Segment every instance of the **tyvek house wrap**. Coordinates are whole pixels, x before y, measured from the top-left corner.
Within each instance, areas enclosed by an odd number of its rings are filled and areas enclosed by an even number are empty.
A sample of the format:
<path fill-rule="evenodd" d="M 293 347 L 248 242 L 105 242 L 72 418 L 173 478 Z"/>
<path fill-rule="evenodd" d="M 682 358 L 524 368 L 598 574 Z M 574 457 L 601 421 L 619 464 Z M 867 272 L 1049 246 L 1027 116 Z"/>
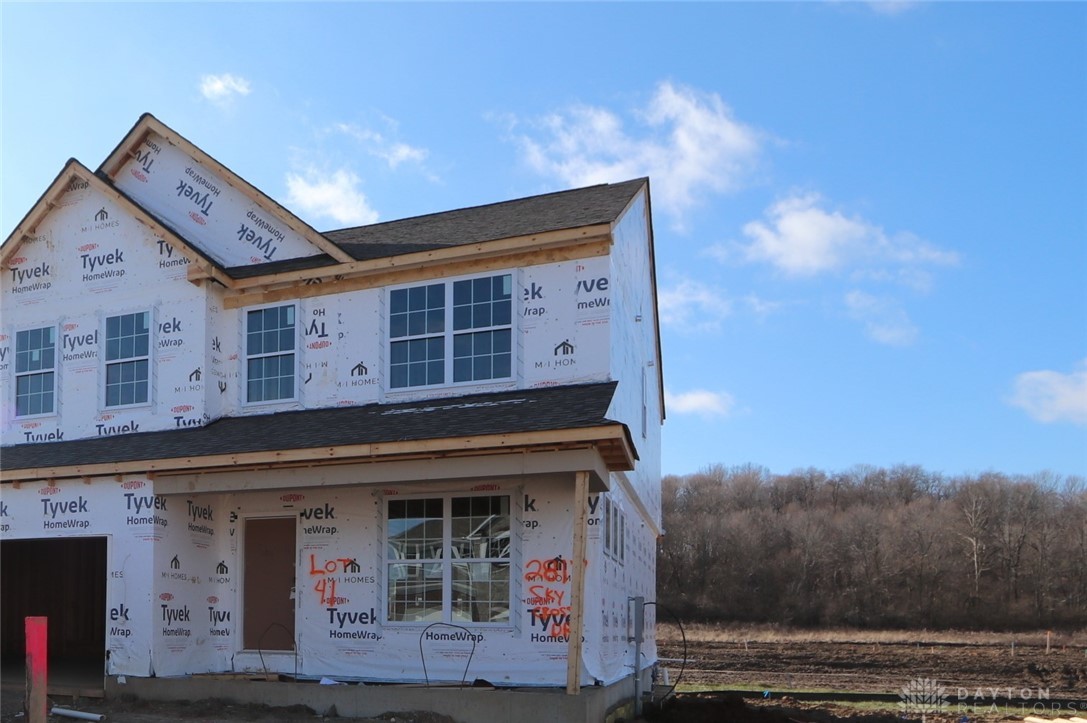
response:
<path fill-rule="evenodd" d="M 139 151 L 116 175 L 115 184 L 212 258 L 227 267 L 248 265 L 315 255 L 321 251 L 278 218 L 267 212 L 215 172 L 157 134 L 150 131 Z"/>
<path fill-rule="evenodd" d="M 510 577 L 514 606 L 508 623 L 457 627 L 383 623 L 387 578 L 381 510 L 389 497 L 423 492 L 419 486 L 314 488 L 225 494 L 154 495 L 151 480 L 127 477 L 65 481 L 32 489 L 27 486 L 4 496 L 4 539 L 104 535 L 108 537 L 107 643 L 110 674 L 167 676 L 241 669 L 241 621 L 244 611 L 241 577 L 244 564 L 240 542 L 247 518 L 288 515 L 297 521 L 295 657 L 268 663 L 281 672 L 368 680 L 417 681 L 425 678 L 448 681 L 484 679 L 500 685 L 564 685 L 571 608 L 573 502 L 570 481 L 498 482 L 474 493 L 510 495 L 512 506 Z M 626 598 L 652 588 L 649 535 L 633 525 L 625 565 L 601 552 L 603 495 L 592 495 L 586 572 L 584 681 L 614 682 L 630 674 L 632 661 Z M 306 470 L 270 471 L 274 484 L 307 478 Z M 472 493 L 459 484 L 427 485 L 424 494 Z M 646 647 L 646 662 L 655 659 L 655 651 Z"/>

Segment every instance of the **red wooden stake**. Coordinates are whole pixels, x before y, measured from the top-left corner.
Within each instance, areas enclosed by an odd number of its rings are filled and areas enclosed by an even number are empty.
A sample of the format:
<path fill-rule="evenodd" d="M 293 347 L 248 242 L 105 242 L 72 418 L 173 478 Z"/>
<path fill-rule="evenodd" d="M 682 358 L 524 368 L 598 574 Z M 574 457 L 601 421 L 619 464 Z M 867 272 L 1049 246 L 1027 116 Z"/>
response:
<path fill-rule="evenodd" d="M 45 723 L 47 719 L 47 617 L 25 617 L 26 654 L 26 700 L 28 723 Z"/>

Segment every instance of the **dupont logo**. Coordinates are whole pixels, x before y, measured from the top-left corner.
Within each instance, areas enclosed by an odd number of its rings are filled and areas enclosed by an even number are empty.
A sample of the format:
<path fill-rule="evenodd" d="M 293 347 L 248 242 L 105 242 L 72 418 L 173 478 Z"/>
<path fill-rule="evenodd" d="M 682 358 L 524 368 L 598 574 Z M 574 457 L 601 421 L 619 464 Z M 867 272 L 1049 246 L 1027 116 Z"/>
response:
<path fill-rule="evenodd" d="M 189 215 L 192 220 L 198 224 L 202 226 L 207 224 L 207 220 L 201 215 L 194 211 L 190 211 Z"/>
<path fill-rule="evenodd" d="M 207 601 L 208 603 L 213 605 L 218 603 L 220 599 L 216 596 L 212 595 L 207 597 Z"/>
<path fill-rule="evenodd" d="M 496 484 L 480 484 L 472 487 L 470 491 L 497 491 L 501 489 L 501 486 Z"/>
<path fill-rule="evenodd" d="M 139 168 L 134 167 L 130 169 L 131 175 L 141 182 L 146 183 L 148 182 L 148 178 L 146 174 Z"/>
<path fill-rule="evenodd" d="M 32 429 L 37 428 L 41 426 L 41 422 L 28 422 L 21 425 L 22 429 Z"/>
<path fill-rule="evenodd" d="M 48 496 L 57 494 L 60 491 L 59 487 L 48 485 L 39 489 L 39 495 Z"/>
<path fill-rule="evenodd" d="M 193 410 L 195 408 L 191 405 L 183 404 L 172 407 L 171 411 L 175 413 L 185 413 Z"/>
<path fill-rule="evenodd" d="M 131 480 L 121 483 L 121 487 L 128 490 L 139 489 L 145 487 L 147 483 L 141 480 Z"/>
<path fill-rule="evenodd" d="M 174 595 L 168 592 L 164 592 L 159 595 L 159 599 L 165 601 L 169 601 L 173 599 Z"/>
<path fill-rule="evenodd" d="M 280 499 L 284 502 L 296 502 L 305 499 L 304 495 L 295 493 L 289 493 L 281 495 Z"/>
<path fill-rule="evenodd" d="M 83 245 L 79 246 L 77 250 L 82 253 L 88 252 L 96 249 L 100 246 L 96 243 L 88 243 Z"/>
<path fill-rule="evenodd" d="M 250 262 L 255 264 L 256 263 L 260 263 L 263 261 L 259 257 L 253 256 L 250 257 Z"/>
<path fill-rule="evenodd" d="M 78 328 L 78 324 L 71 323 L 67 323 L 63 325 L 63 332 L 70 332 Z"/>
<path fill-rule="evenodd" d="M 325 340 L 322 340 L 313 342 L 307 345 L 307 348 L 312 349 L 320 349 L 328 347 L 332 345 L 332 342 Z"/>
<path fill-rule="evenodd" d="M 4 334 L 0 334 L 0 342 L 5 341 L 10 338 L 8 336 Z"/>
<path fill-rule="evenodd" d="M 97 415 L 96 419 L 99 421 L 108 421 L 114 418 L 115 415 L 108 413 Z"/>
<path fill-rule="evenodd" d="M 18 266 L 27 262 L 28 259 L 25 257 L 17 257 L 10 260 L 9 265 L 14 266 Z"/>
<path fill-rule="evenodd" d="M 394 496 L 399 494 L 398 490 L 390 489 L 384 489 L 383 491 L 382 489 L 382 494 L 388 496 Z"/>

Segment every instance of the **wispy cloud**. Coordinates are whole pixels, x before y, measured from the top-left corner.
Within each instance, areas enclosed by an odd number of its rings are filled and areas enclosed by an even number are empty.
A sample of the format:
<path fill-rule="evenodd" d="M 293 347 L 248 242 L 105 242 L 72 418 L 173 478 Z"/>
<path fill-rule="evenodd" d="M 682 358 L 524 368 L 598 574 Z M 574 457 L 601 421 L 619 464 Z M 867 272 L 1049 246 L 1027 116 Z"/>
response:
<path fill-rule="evenodd" d="M 732 309 L 732 304 L 722 291 L 699 281 L 687 278 L 680 278 L 669 286 L 661 287 L 658 291 L 658 308 L 662 325 L 666 327 L 682 333 L 702 333 L 719 331 L 723 320 L 728 317 Z"/>
<path fill-rule="evenodd" d="M 861 277 L 895 281 L 924 290 L 931 281 L 930 267 L 956 265 L 959 260 L 957 253 L 940 249 L 909 232 L 889 234 L 879 226 L 858 216 L 848 216 L 840 211 L 827 209 L 822 198 L 814 193 L 795 193 L 769 206 L 765 213 L 765 219 L 752 221 L 744 225 L 743 232 L 748 242 L 716 245 L 710 251 L 721 260 L 768 264 L 790 277 L 809 277 L 832 272 L 849 271 Z"/>
<path fill-rule="evenodd" d="M 203 75 L 200 84 L 200 91 L 204 98 L 215 103 L 223 103 L 228 102 L 236 96 L 245 96 L 250 94 L 251 88 L 249 81 L 241 76 L 237 76 L 227 73 L 219 75 Z"/>
<path fill-rule="evenodd" d="M 732 395 L 726 392 L 717 392 L 701 389 L 697 389 L 680 393 L 674 393 L 666 388 L 665 393 L 665 404 L 668 412 L 681 415 L 692 414 L 707 417 L 726 417 L 733 413 L 735 406 L 735 401 Z"/>
<path fill-rule="evenodd" d="M 731 192 L 745 184 L 760 154 L 764 133 L 737 120 L 718 94 L 701 92 L 689 87 L 666 82 L 660 84 L 646 106 L 631 112 L 628 120 L 610 109 L 582 104 L 526 123 L 532 133 L 519 136 L 528 166 L 571 187 L 618 181 L 646 175 L 653 179 L 654 206 L 672 216 L 681 225 L 683 214 L 710 195 Z"/>
<path fill-rule="evenodd" d="M 1087 359 L 1084 359 L 1073 372 L 1067 373 L 1049 370 L 1030 371 L 1019 374 L 1014 380 L 1012 396 L 1007 400 L 1012 405 L 1023 409 L 1032 419 L 1045 423 L 1069 422 L 1080 425 L 1087 425 Z"/>
<path fill-rule="evenodd" d="M 425 148 L 389 138 L 381 132 L 351 123 L 337 123 L 334 127 L 336 131 L 344 134 L 358 141 L 363 147 L 366 152 L 384 161 L 390 169 L 395 170 L 403 164 L 408 163 L 414 164 L 423 169 L 431 180 L 439 180 L 425 168 L 425 162 L 429 155 L 429 151 Z M 395 122 L 390 119 L 386 123 L 395 126 Z"/>
<path fill-rule="evenodd" d="M 845 294 L 845 304 L 850 316 L 864 325 L 867 335 L 876 342 L 890 346 L 910 346 L 917 340 L 919 332 L 897 300 L 886 297 L 877 297 L 861 291 L 855 290 Z"/>
<path fill-rule="evenodd" d="M 370 205 L 365 195 L 359 190 L 360 178 L 347 169 L 340 169 L 330 173 L 323 173 L 312 167 L 301 173 L 288 173 L 286 177 L 288 192 L 287 205 L 304 214 L 329 219 L 344 225 L 362 225 L 377 222 L 378 214 Z"/>
<path fill-rule="evenodd" d="M 870 0 L 867 4 L 872 10 L 878 14 L 889 16 L 894 16 L 902 14 L 918 6 L 920 4 L 914 0 Z"/>

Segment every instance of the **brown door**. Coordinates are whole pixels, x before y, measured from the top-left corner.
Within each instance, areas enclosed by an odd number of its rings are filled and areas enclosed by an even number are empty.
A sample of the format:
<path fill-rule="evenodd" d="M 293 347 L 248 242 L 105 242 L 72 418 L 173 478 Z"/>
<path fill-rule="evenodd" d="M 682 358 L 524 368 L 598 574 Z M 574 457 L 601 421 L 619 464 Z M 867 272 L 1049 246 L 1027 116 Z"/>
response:
<path fill-rule="evenodd" d="M 294 598 L 296 549 L 295 545 L 296 517 L 256 518 L 246 520 L 244 529 L 243 636 L 244 648 L 250 650 L 294 650 L 295 628 L 295 602 Z"/>

